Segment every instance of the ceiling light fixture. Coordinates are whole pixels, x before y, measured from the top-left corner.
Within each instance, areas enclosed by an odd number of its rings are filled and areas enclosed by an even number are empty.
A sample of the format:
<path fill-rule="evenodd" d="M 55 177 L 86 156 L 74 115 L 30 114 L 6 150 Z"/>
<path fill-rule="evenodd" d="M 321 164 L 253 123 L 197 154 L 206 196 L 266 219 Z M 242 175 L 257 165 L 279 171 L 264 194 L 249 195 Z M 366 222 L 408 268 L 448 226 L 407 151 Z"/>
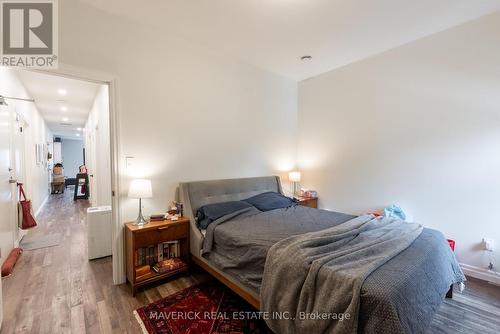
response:
<path fill-rule="evenodd" d="M 78 133 L 76 133 L 76 137 L 80 137 L 80 134 Z"/>
<path fill-rule="evenodd" d="M 69 118 L 67 117 L 63 117 L 62 120 L 64 122 L 68 122 L 69 120 Z"/>
<path fill-rule="evenodd" d="M 82 131 L 82 129 L 83 128 L 79 127 L 78 126 L 77 131 Z"/>
<path fill-rule="evenodd" d="M 61 95 L 66 95 L 67 93 L 68 92 L 64 89 L 58 89 L 58 93 Z"/>
<path fill-rule="evenodd" d="M 308 61 L 312 60 L 312 56 L 308 55 L 305 55 L 301 57 L 300 60 L 303 61 Z"/>
<path fill-rule="evenodd" d="M 65 106 L 62 106 L 60 109 L 60 110 L 65 112 L 66 111 L 69 109 Z"/>

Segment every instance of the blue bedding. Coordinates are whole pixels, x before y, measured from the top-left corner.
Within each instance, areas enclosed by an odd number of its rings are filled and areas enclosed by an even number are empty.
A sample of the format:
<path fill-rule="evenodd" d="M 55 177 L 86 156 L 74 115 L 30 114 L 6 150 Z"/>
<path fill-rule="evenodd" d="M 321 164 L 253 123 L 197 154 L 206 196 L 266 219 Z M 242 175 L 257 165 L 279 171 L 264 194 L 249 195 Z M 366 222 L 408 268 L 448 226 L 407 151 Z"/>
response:
<path fill-rule="evenodd" d="M 205 229 L 213 222 L 218 219 L 222 217 L 243 209 L 252 207 L 252 205 L 246 202 L 240 201 L 230 201 L 228 202 L 216 203 L 203 206 L 197 210 L 196 218 L 198 225 L 199 229 Z"/>
<path fill-rule="evenodd" d="M 451 284 L 465 280 L 463 274 L 442 233 L 425 227 L 419 237 L 406 249 L 371 273 L 364 282 L 361 288 L 358 333 L 425 333 L 435 313 Z M 346 222 L 355 216 L 299 206 L 262 212 L 253 208 L 242 210 L 242 215 L 234 214 L 230 219 L 220 218 L 208 227 L 204 243 L 204 257 L 215 266 L 232 276 L 258 296 L 260 292 L 260 287 L 268 250 L 277 242 L 289 236 L 318 231 Z"/>
<path fill-rule="evenodd" d="M 224 216 L 229 215 L 240 210 L 253 207 L 260 211 L 267 211 L 291 207 L 298 204 L 294 200 L 279 193 L 275 192 L 265 192 L 241 201 L 232 201 L 209 204 L 201 207 L 197 210 L 196 219 L 199 228 L 203 230 L 207 228 L 214 221 Z"/>
<path fill-rule="evenodd" d="M 261 211 L 267 211 L 285 208 L 287 208 L 298 204 L 294 200 L 279 193 L 275 192 L 265 192 L 249 198 L 242 201 L 249 203 Z"/>

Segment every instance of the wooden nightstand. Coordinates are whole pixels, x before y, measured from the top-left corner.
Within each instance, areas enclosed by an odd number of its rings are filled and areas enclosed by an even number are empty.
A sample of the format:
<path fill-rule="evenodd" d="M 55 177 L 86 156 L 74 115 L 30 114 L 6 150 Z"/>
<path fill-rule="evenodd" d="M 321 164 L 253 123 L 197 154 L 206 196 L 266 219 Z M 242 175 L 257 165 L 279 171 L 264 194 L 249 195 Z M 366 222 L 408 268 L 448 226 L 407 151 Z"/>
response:
<path fill-rule="evenodd" d="M 136 226 L 131 223 L 125 224 L 126 268 L 126 273 L 127 279 L 132 287 L 132 292 L 134 296 L 138 287 L 172 276 L 179 273 L 187 272 L 189 268 L 189 219 L 183 217 L 176 221 L 167 220 L 151 222 L 143 226 Z M 158 253 L 155 254 L 155 246 L 157 252 L 163 249 L 162 254 L 172 254 L 167 257 L 174 257 L 180 259 L 184 265 L 168 271 L 158 273 L 153 270 L 153 263 L 158 262 Z M 151 263 L 150 267 L 147 263 Z"/>
<path fill-rule="evenodd" d="M 308 207 L 313 208 L 317 208 L 318 206 L 318 198 L 316 197 L 309 197 L 311 198 L 303 197 L 295 197 L 295 198 L 298 202 L 299 205 Z"/>

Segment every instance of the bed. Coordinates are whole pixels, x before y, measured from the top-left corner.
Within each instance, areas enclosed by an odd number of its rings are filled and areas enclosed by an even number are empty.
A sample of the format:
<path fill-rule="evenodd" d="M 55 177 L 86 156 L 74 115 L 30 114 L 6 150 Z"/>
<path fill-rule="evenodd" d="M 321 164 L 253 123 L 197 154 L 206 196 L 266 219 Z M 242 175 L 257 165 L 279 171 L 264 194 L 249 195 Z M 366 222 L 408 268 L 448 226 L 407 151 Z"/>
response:
<path fill-rule="evenodd" d="M 203 268 L 259 310 L 261 301 L 259 291 L 268 250 L 278 241 L 291 236 L 318 231 L 350 221 L 355 216 L 347 214 L 298 206 L 255 214 L 249 216 L 243 215 L 228 219 L 223 223 L 203 231 L 198 228 L 195 218 L 196 211 L 201 207 L 208 204 L 242 200 L 261 193 L 270 192 L 283 193 L 278 176 L 190 182 L 180 184 L 179 191 L 180 200 L 184 203 L 185 213 L 190 219 L 190 251 L 194 262 Z M 415 333 L 424 332 L 444 298 L 451 284 L 461 281 L 463 276 L 460 269 L 442 234 L 438 231 L 424 228 L 420 235 L 404 250 L 371 273 L 364 281 L 359 299 L 359 318 L 357 322 L 357 331 L 365 333 Z"/>

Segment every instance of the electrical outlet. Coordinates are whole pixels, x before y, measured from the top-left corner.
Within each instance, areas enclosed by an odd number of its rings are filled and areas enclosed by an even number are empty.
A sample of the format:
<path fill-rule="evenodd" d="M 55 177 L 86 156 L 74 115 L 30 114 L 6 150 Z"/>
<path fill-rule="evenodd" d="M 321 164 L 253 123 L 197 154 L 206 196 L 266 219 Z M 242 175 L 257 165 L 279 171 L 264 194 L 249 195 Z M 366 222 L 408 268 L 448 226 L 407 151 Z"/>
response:
<path fill-rule="evenodd" d="M 483 238 L 483 240 L 484 250 L 489 251 L 494 251 L 494 240 L 492 239 L 487 238 Z"/>

